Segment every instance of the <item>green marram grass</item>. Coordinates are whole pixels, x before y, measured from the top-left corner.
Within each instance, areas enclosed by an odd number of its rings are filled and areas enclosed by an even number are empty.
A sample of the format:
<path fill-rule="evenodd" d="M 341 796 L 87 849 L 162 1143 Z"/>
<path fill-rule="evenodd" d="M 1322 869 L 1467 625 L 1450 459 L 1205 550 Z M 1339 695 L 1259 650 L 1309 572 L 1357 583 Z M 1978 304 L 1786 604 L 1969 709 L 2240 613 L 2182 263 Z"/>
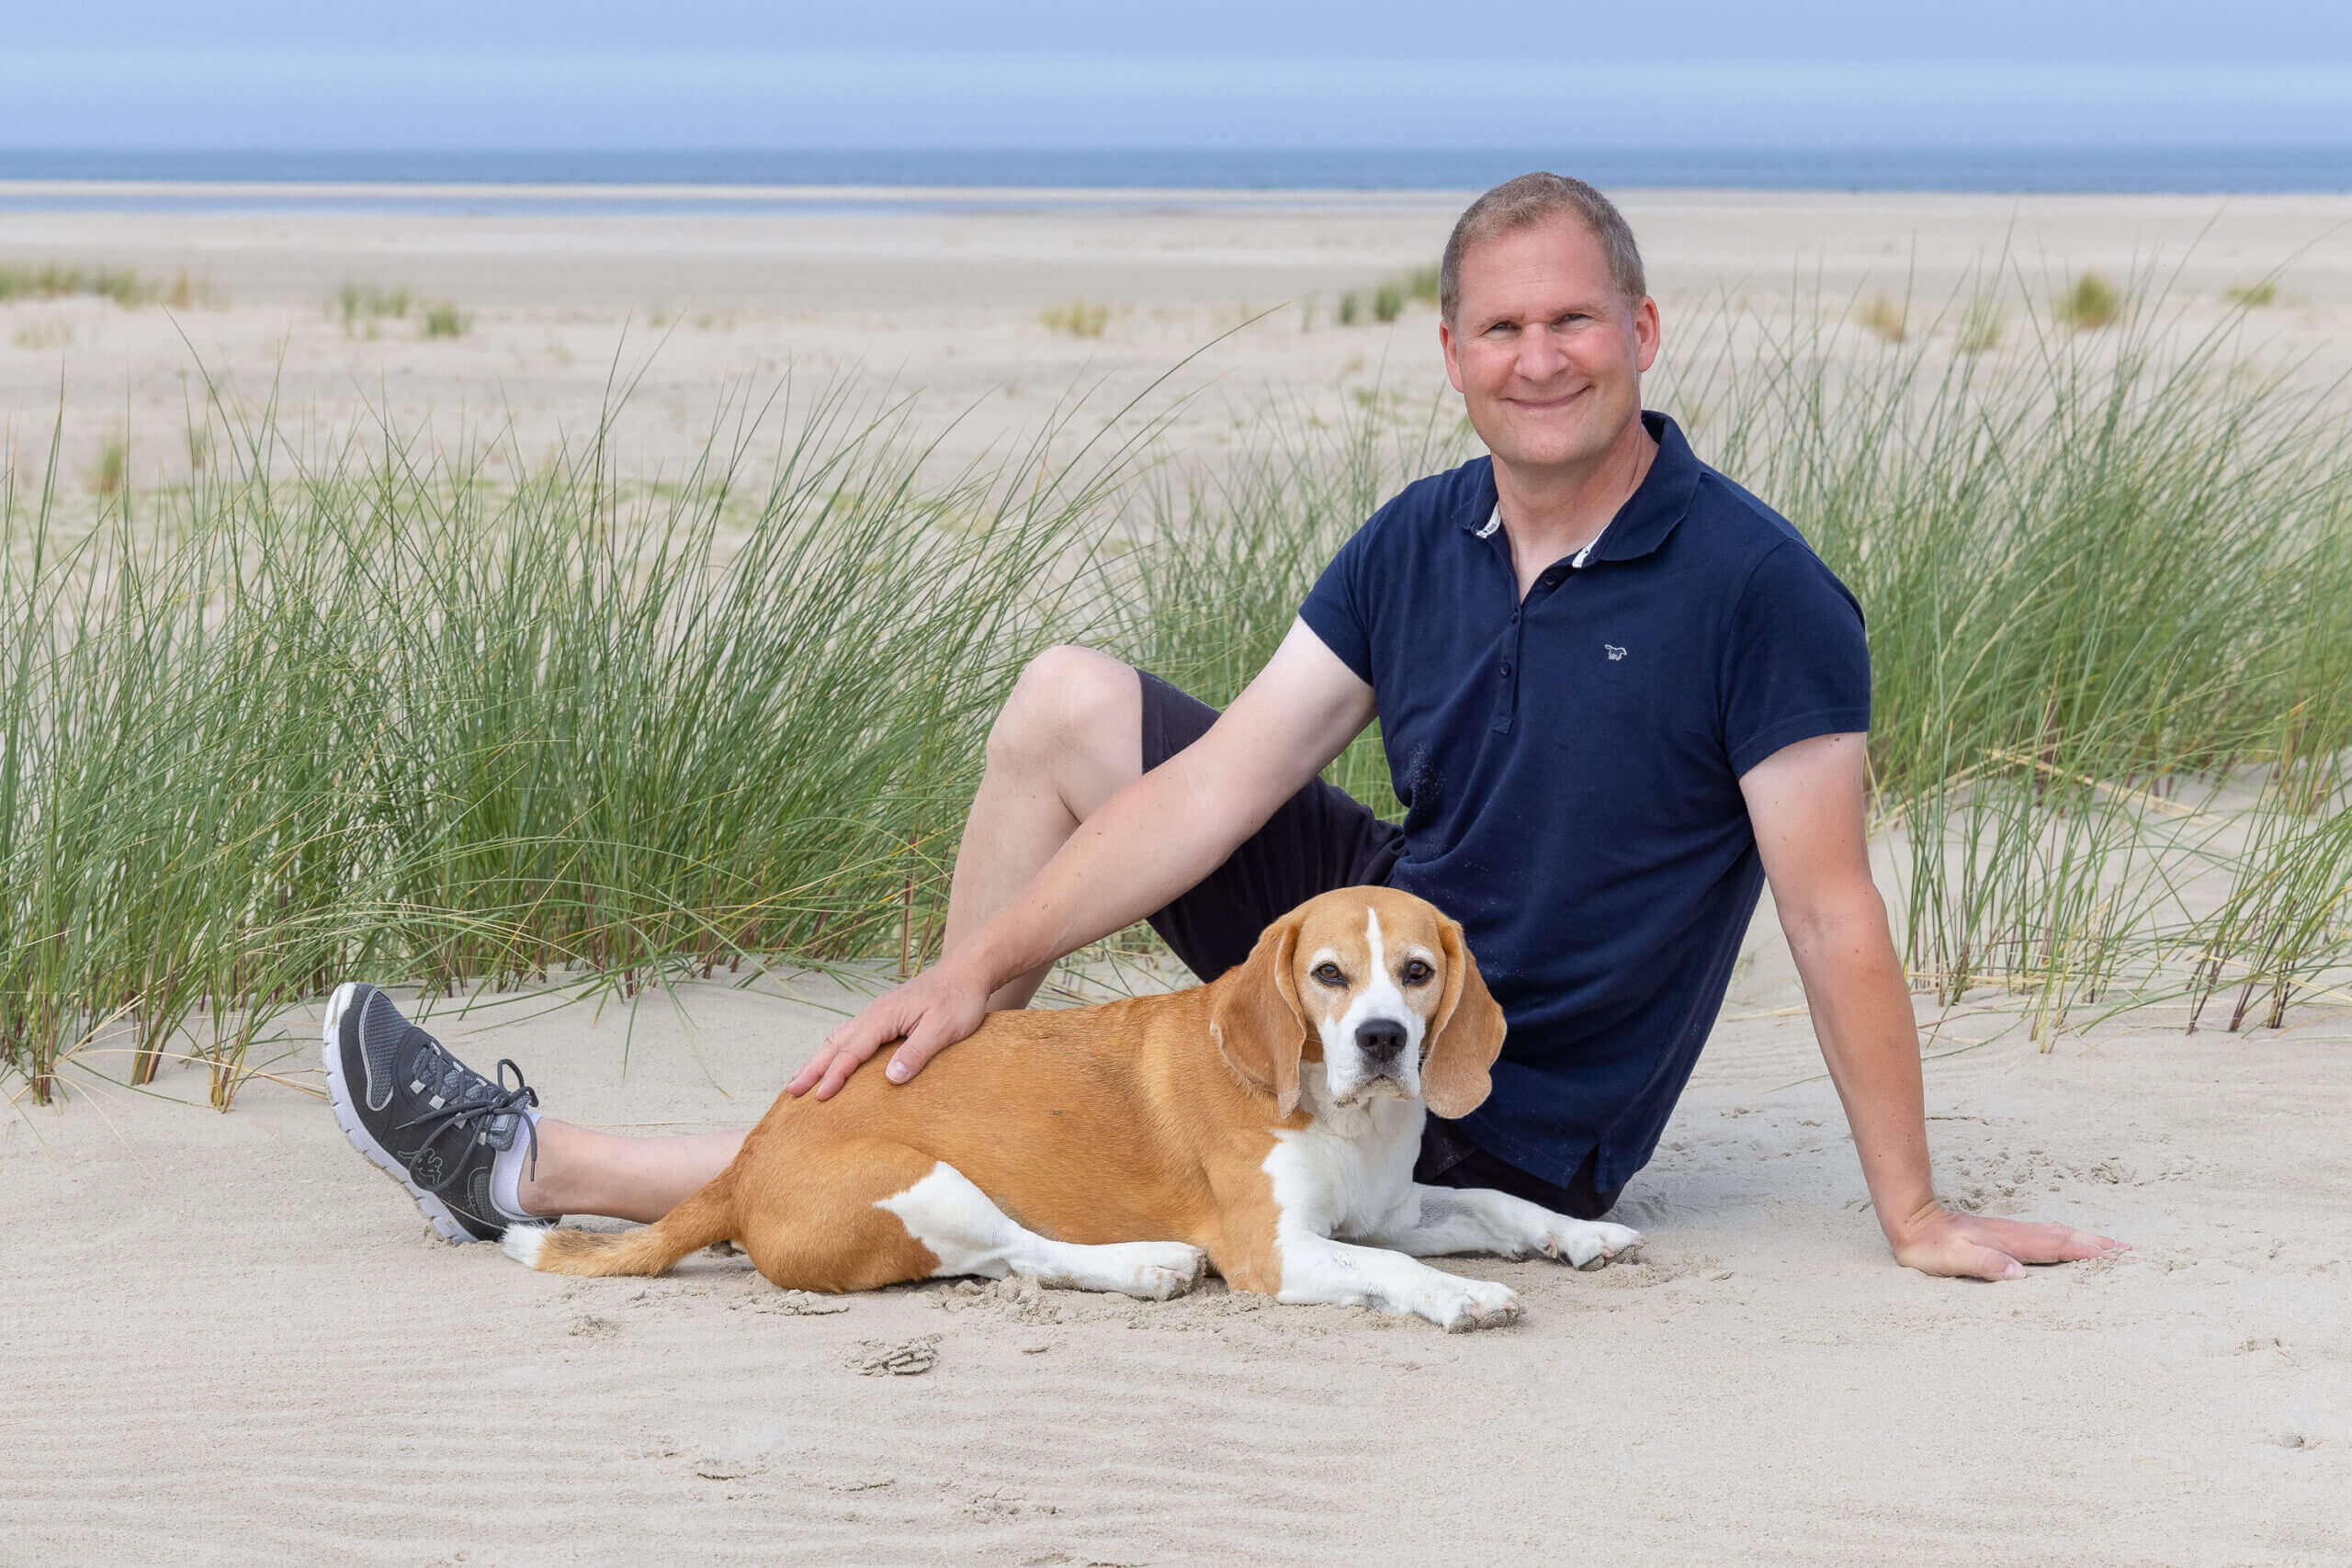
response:
<path fill-rule="evenodd" d="M 330 312 L 338 315 L 345 336 L 355 336 L 363 331 L 375 333 L 381 320 L 407 318 L 414 300 L 409 288 L 401 285 L 388 288 L 345 281 L 330 305 Z"/>
<path fill-rule="evenodd" d="M 1859 304 L 1853 316 L 1856 322 L 1886 343 L 1902 344 L 1907 335 L 1907 309 L 1883 293 L 1875 293 Z"/>
<path fill-rule="evenodd" d="M 0 305 L 24 299 L 53 299 L 80 296 L 102 297 L 128 309 L 161 303 L 174 310 L 187 310 L 198 304 L 216 304 L 221 301 L 218 291 L 183 268 L 168 281 L 149 277 L 125 268 L 94 267 L 51 262 L 37 266 L 20 265 L 0 266 Z"/>
<path fill-rule="evenodd" d="M 119 1035 L 135 1083 L 165 1054 L 203 1057 L 226 1105 L 272 1012 L 354 972 L 503 987 L 582 974 L 624 988 L 764 953 L 818 962 L 895 948 L 917 890 L 932 903 L 989 714 L 1044 628 L 1075 622 L 1062 600 L 1091 591 L 1084 529 L 1105 510 L 1117 454 L 1042 473 L 1037 454 L 920 486 L 902 423 L 829 397 L 775 420 L 787 431 L 758 491 L 741 490 L 752 430 L 714 438 L 700 468 L 675 485 L 632 485 L 598 438 L 516 485 L 486 481 L 480 453 L 432 460 L 393 431 L 300 460 L 273 418 L 218 434 L 194 482 L 158 495 L 108 497 L 96 529 L 69 539 L 53 472 L 30 502 L 13 474 L 0 487 L 0 1048 L 44 1098 L 57 1061 Z"/>
<path fill-rule="evenodd" d="M 2056 299 L 2054 312 L 2057 320 L 2077 331 L 2097 331 L 2113 324 L 2125 314 L 2129 303 L 2120 288 L 2098 271 L 2086 271 Z"/>
<path fill-rule="evenodd" d="M 1101 645 L 1223 703 L 1272 650 L 1332 548 L 1397 485 L 1473 450 L 1452 404 L 1365 400 L 1338 427 L 1284 414 L 1213 466 L 1167 457 L 1157 423 L 1130 411 L 1077 454 L 1074 426 L 952 474 L 908 441 L 909 415 L 828 392 L 717 428 L 695 470 L 657 485 L 621 470 L 605 426 L 516 481 L 379 426 L 311 451 L 274 413 L 206 416 L 185 485 L 100 495 L 93 527 L 56 470 L 0 478 L 0 1052 L 33 1098 L 50 1096 L 62 1065 L 144 1081 L 164 1057 L 198 1059 L 225 1107 L 287 1007 L 354 973 L 437 988 L 639 988 L 763 964 L 917 963 L 935 950 L 945 877 L 990 716 L 1025 660 L 1061 640 Z M 1684 412 L 1700 451 L 1795 519 L 1868 608 L 1874 672 L 1873 811 L 1913 983 L 1947 1000 L 2011 991 L 2043 1039 L 2123 1008 L 2166 1005 L 2176 1024 L 2253 1028 L 2352 993 L 2352 450 L 2339 391 L 2245 371 L 2225 330 L 2191 343 L 2143 304 L 2098 335 L 2029 316 L 1998 351 L 1962 344 L 1974 294 L 1899 344 L 1840 353 L 1841 310 L 1800 310 L 1778 337 L 1698 330 L 1650 398 Z M 1334 764 L 1338 782 L 1394 811 L 1375 735 Z"/>
<path fill-rule="evenodd" d="M 20 299 L 51 299 L 78 296 L 103 297 L 127 308 L 150 304 L 165 296 L 167 285 L 127 269 L 51 263 L 35 266 L 0 266 L 0 304 Z"/>
<path fill-rule="evenodd" d="M 2082 1006 L 2104 1010 L 2233 986 L 2274 997 L 2273 1019 L 2297 990 L 2352 1001 L 2345 840 L 2352 827 L 2352 439 L 2341 391 L 2250 370 L 2234 354 L 2234 320 L 2199 338 L 2150 306 L 2097 339 L 2031 321 L 2024 347 L 2007 355 L 1917 348 L 1843 362 L 1804 333 L 1709 364 L 1710 456 L 1798 522 L 1869 611 L 1874 682 L 1871 755 L 1877 809 L 1902 855 L 1896 913 L 1915 981 L 1948 1000 L 1987 982 L 2029 992 L 2045 1042 Z"/>
<path fill-rule="evenodd" d="M 1437 267 L 1426 267 L 1382 279 L 1370 289 L 1368 309 L 1372 320 L 1384 325 L 1397 321 L 1409 303 L 1435 307 L 1440 301 L 1440 273 Z M 1335 310 L 1335 320 L 1341 326 L 1352 326 L 1363 321 L 1367 303 L 1351 290 L 1341 296 Z"/>
<path fill-rule="evenodd" d="M 1049 331 L 1080 338 L 1100 338 L 1106 330 L 1111 313 L 1107 305 L 1090 302 L 1081 299 L 1049 307 L 1040 311 L 1037 320 Z"/>
<path fill-rule="evenodd" d="M 461 338 L 470 329 L 472 319 L 470 312 L 462 311 L 454 302 L 445 300 L 427 302 L 423 308 L 419 335 L 425 339 Z"/>
<path fill-rule="evenodd" d="M 72 323 L 62 321 L 37 321 L 18 327 L 12 335 L 13 345 L 20 349 L 41 351 L 53 350 L 72 346 L 75 336 Z"/>

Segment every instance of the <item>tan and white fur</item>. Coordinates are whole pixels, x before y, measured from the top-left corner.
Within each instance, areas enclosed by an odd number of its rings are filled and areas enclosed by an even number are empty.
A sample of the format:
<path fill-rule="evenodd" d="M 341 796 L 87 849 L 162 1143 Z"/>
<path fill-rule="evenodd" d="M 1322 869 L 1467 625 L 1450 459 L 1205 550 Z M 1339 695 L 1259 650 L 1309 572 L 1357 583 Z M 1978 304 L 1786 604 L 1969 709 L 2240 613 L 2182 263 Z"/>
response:
<path fill-rule="evenodd" d="M 1033 1275 L 1050 1284 L 1163 1299 L 1190 1289 L 1211 1266 L 1235 1287 L 1300 1303 L 1349 1303 L 1418 1314 L 1452 1330 L 1495 1326 L 1517 1315 L 1513 1292 L 1429 1268 L 1418 1257 L 1452 1253 L 1543 1254 L 1589 1268 L 1640 1242 L 1625 1226 L 1577 1220 L 1498 1191 L 1427 1187 L 1411 1179 L 1426 1110 L 1461 1116 L 1484 1100 L 1505 1026 L 1456 925 L 1420 898 L 1362 886 L 1322 895 L 1268 927 L 1246 962 L 1209 986 L 1079 1010 L 998 1012 L 904 1087 L 862 1072 L 829 1102 L 780 1096 L 727 1169 L 655 1224 L 618 1235 L 521 1226 L 505 1233 L 505 1250 L 532 1268 L 579 1275 L 658 1274 L 695 1249 L 729 1239 L 777 1286 L 838 1292 L 932 1277 Z"/>

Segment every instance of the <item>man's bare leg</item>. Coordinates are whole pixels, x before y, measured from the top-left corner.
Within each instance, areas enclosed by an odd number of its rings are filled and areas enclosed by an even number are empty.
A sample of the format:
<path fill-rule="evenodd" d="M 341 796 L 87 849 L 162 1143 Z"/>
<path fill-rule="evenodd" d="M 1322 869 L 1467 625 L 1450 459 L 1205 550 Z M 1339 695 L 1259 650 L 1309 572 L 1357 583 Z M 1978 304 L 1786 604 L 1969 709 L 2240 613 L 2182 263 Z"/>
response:
<path fill-rule="evenodd" d="M 1029 663 L 990 730 L 983 777 L 967 817 L 951 885 L 944 945 L 951 950 L 1011 898 L 1091 814 L 1141 773 L 1141 691 L 1136 671 L 1113 658 L 1087 649 L 1064 647 L 1049 649 Z M 524 1206 L 535 1214 L 590 1214 L 648 1222 L 658 1219 L 730 1164 L 745 1135 L 741 1131 L 650 1138 L 605 1134 L 542 1117 L 536 1175 L 526 1172 L 516 1189 Z M 1001 987 L 990 998 L 991 1010 L 1023 1008 L 1049 972 L 1042 967 Z"/>
<path fill-rule="evenodd" d="M 542 1117 L 537 1124 L 538 1148 L 535 1176 L 527 1164 L 516 1189 L 524 1209 L 537 1215 L 594 1214 L 649 1223 L 657 1220 L 729 1166 L 747 1134 L 741 1131 L 723 1131 L 696 1134 L 645 1137 L 606 1134 Z"/>
<path fill-rule="evenodd" d="M 1116 660 L 1089 649 L 1058 646 L 1041 654 L 1027 666 L 989 731 L 984 772 L 959 844 L 942 945 L 951 952 L 1007 903 L 1047 863 L 1089 816 L 1141 773 L 1141 688 L 1136 671 Z M 989 999 L 991 1010 L 1024 1008 L 1049 972 L 1048 964 L 1001 986 Z"/>

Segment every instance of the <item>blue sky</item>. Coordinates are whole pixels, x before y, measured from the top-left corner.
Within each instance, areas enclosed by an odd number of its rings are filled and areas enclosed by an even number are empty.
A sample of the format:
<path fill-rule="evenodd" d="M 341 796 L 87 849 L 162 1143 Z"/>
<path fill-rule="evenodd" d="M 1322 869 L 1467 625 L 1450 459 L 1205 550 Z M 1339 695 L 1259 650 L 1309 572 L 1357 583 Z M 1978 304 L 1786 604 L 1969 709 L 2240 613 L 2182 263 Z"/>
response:
<path fill-rule="evenodd" d="M 0 67 L 0 146 L 670 147 L 1521 146 L 1565 141 L 1620 144 L 2352 142 L 2352 7 L 2331 0 L 2141 0 L 2134 4 L 1883 4 L 1679 0 L 1669 6 L 1363 3 L 1342 8 L 1217 0 L 1143 7 L 1052 0 L 842 6 L 419 0 L 386 9 L 264 0 L 196 6 L 133 1 L 78 12 L 55 6 L 11 19 Z"/>

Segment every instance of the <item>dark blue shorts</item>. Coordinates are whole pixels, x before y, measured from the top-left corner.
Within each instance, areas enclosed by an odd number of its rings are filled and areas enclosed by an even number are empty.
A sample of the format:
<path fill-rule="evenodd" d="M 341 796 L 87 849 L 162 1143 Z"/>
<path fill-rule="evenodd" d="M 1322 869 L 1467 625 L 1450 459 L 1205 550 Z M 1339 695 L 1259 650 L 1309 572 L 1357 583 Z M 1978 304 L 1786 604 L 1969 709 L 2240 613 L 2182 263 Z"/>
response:
<path fill-rule="evenodd" d="M 1203 982 L 1213 980 L 1245 960 L 1265 926 L 1298 905 L 1333 888 L 1385 884 L 1403 850 L 1403 830 L 1338 788 L 1318 779 L 1305 786 L 1202 882 L 1149 918 L 1150 926 Z M 1472 1143 L 1453 1123 L 1431 1115 L 1426 1122 L 1415 1179 L 1430 1185 L 1501 1190 L 1575 1218 L 1597 1219 L 1614 1204 L 1619 1191 L 1598 1192 L 1592 1185 L 1594 1160 L 1589 1156 L 1564 1189 L 1540 1179 Z M 1205 734 L 1219 712 L 1148 671 L 1141 671 L 1141 766 L 1148 773 Z"/>

